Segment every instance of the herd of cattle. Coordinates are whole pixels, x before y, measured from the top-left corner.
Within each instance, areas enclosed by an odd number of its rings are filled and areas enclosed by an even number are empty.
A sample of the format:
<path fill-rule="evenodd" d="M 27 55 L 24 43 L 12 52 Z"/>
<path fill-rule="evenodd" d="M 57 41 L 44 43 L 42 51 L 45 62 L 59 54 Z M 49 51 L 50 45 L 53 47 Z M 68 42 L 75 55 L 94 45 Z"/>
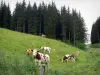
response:
<path fill-rule="evenodd" d="M 44 47 L 46 46 L 39 48 L 44 51 L 44 53 L 39 52 L 37 49 L 31 50 L 33 49 L 28 49 L 26 50 L 28 57 L 31 53 L 34 57 L 35 63 L 39 65 L 40 67 L 42 63 L 48 64 L 46 65 L 49 66 L 50 58 L 51 57 L 47 54 L 45 54 L 45 50 L 46 52 L 47 50 L 50 54 L 51 48 L 49 47 Z"/>
<path fill-rule="evenodd" d="M 40 67 L 42 63 L 44 63 L 48 65 L 49 65 L 50 59 L 50 57 L 47 53 L 46 55 L 45 52 L 46 52 L 47 50 L 50 55 L 51 48 L 49 47 L 44 46 L 39 49 L 42 50 L 44 53 L 42 53 L 37 50 L 38 49 L 31 50 L 33 49 L 27 49 L 26 51 L 28 56 L 31 55 L 35 56 L 34 57 L 35 62 L 37 65 L 37 62 Z M 61 58 L 61 62 L 64 62 L 66 59 L 66 61 L 71 60 L 75 62 L 76 57 L 80 54 L 80 51 L 76 51 L 76 53 L 72 54 L 68 54 L 64 55 L 62 59 Z"/>

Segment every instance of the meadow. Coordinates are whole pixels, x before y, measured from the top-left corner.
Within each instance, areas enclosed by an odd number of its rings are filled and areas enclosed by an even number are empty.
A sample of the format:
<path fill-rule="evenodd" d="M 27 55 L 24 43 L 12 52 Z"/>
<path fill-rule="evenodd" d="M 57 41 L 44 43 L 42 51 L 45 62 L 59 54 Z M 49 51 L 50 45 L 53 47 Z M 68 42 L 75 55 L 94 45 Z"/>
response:
<path fill-rule="evenodd" d="M 32 49 L 37 48 L 35 49 L 40 50 L 40 47 L 43 46 L 48 46 L 52 48 L 50 55 L 50 65 L 48 73 L 46 70 L 46 75 L 100 75 L 100 50 L 95 50 L 95 48 L 91 48 L 88 50 L 81 50 L 77 48 L 67 44 L 60 41 L 55 40 L 46 38 L 42 38 L 41 36 L 38 36 L 27 34 L 22 33 L 9 30 L 1 28 L 0 29 L 0 75 L 37 75 L 39 74 L 39 70 L 38 70 L 36 65 L 35 65 L 33 57 L 31 56 L 28 57 L 26 53 L 26 49 L 30 48 Z M 70 62 L 61 62 L 60 59 L 66 54 L 71 54 L 77 52 L 75 51 L 80 51 L 80 55 L 76 58 L 76 62 L 68 61 Z"/>

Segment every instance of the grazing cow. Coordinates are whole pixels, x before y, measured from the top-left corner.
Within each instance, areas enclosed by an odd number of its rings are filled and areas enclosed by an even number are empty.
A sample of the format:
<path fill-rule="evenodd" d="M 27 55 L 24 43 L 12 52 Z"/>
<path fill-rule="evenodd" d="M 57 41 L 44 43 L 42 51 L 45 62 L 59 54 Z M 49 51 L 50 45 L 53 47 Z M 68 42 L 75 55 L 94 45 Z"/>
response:
<path fill-rule="evenodd" d="M 68 54 L 64 55 L 64 56 L 61 62 L 65 61 L 66 59 L 67 61 L 68 63 L 68 60 L 73 60 L 71 61 L 75 62 L 75 55 L 73 54 Z"/>
<path fill-rule="evenodd" d="M 31 49 L 27 49 L 26 52 L 28 56 L 33 53 L 33 50 Z"/>
<path fill-rule="evenodd" d="M 46 50 L 47 51 L 48 51 L 50 55 L 51 48 L 49 47 L 44 46 L 39 49 L 44 50 L 44 54 Z"/>
<path fill-rule="evenodd" d="M 47 64 L 47 67 L 49 67 L 50 58 L 48 54 L 45 54 L 41 53 L 35 49 L 33 50 L 33 54 L 35 61 L 36 65 L 37 64 L 37 62 L 40 67 L 42 63 Z"/>
<path fill-rule="evenodd" d="M 75 62 L 75 54 L 71 54 L 68 59 L 69 60 L 73 60 L 71 61 Z"/>
<path fill-rule="evenodd" d="M 46 37 L 44 34 L 41 35 L 43 38 Z"/>
<path fill-rule="evenodd" d="M 68 60 L 66 61 L 71 60 L 75 62 L 75 59 L 78 55 L 79 57 L 80 51 L 76 51 L 76 53 L 74 54 L 68 54 L 63 57 L 62 62 L 65 60 Z"/>
<path fill-rule="evenodd" d="M 62 63 L 63 61 L 66 60 L 68 61 L 70 54 L 68 54 L 64 55 L 64 56 L 61 60 Z"/>

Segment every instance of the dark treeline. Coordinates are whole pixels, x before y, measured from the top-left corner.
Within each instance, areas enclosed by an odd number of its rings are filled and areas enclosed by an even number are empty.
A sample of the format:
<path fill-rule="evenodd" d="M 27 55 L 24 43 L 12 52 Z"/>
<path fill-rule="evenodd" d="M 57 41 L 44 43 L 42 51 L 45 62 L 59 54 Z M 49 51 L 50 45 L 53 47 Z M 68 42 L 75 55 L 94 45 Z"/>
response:
<path fill-rule="evenodd" d="M 99 43 L 100 43 L 100 16 L 93 25 L 92 27 L 91 36 L 91 42 L 92 44 Z"/>
<path fill-rule="evenodd" d="M 61 11 L 59 11 L 56 7 L 55 3 L 53 1 L 50 5 L 49 3 L 48 5 L 43 2 L 39 4 L 39 6 L 38 7 L 36 3 L 35 2 L 32 6 L 30 3 L 26 6 L 26 4 L 24 0 L 23 1 L 22 3 L 18 3 L 17 1 L 16 6 L 16 8 L 14 10 L 12 16 L 11 14 L 9 6 L 9 4 L 7 5 L 2 1 L 1 0 L 0 11 L 0 27 L 5 28 L 11 29 L 12 30 L 30 34 L 37 35 L 45 34 L 46 36 L 46 37 L 59 40 L 66 41 L 72 44 L 77 45 L 75 44 L 82 42 L 80 43 L 84 43 L 86 38 L 86 32 L 85 25 L 83 17 L 82 17 L 80 12 L 78 12 L 74 9 L 70 10 L 69 6 L 67 9 L 65 6 L 61 7 Z"/>

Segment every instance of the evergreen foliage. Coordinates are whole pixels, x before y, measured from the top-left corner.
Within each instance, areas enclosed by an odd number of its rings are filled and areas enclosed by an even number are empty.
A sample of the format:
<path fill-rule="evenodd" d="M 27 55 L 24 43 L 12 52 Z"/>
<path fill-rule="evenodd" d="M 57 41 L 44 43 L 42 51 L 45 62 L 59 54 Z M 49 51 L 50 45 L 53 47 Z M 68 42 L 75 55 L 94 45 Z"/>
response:
<path fill-rule="evenodd" d="M 77 46 L 77 42 L 85 43 L 86 37 L 86 30 L 84 20 L 79 11 L 79 13 L 75 10 L 77 9 L 72 9 L 72 12 L 68 6 L 67 10 L 65 6 L 61 7 L 61 11 L 59 11 L 56 7 L 55 3 L 53 1 L 52 3 L 47 5 L 43 2 L 39 4 L 39 6 L 38 7 L 36 3 L 35 2 L 32 6 L 30 3 L 30 1 L 27 7 L 25 1 L 26 0 L 22 0 L 24 1 L 21 3 L 17 2 L 16 5 L 16 6 L 11 17 L 11 14 L 9 4 L 7 5 L 6 6 L 5 2 L 1 1 L 0 8 L 0 27 L 5 28 L 11 29 L 12 30 L 35 35 L 39 35 L 44 34 L 49 38 L 61 40 L 65 42 L 68 41 L 75 46 Z"/>
<path fill-rule="evenodd" d="M 91 43 L 93 44 L 100 43 L 100 16 L 93 25 L 92 27 L 91 36 Z"/>

